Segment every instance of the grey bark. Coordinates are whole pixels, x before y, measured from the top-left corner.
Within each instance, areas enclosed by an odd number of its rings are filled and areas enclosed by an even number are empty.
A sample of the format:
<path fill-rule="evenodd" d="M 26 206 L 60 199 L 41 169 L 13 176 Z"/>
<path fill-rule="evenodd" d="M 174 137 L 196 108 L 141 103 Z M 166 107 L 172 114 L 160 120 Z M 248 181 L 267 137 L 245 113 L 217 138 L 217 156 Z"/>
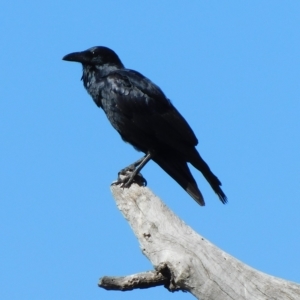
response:
<path fill-rule="evenodd" d="M 147 280 L 144 273 L 119 278 L 113 277 L 105 277 L 100 280 L 99 286 L 109 289 L 115 289 L 124 290 L 124 285 L 127 289 L 138 288 L 145 288 L 164 284 L 170 291 L 183 290 L 192 293 L 197 299 L 206 300 L 225 300 L 229 299 L 242 300 L 266 300 L 300 299 L 300 285 L 295 283 L 271 276 L 254 269 L 221 250 L 197 233 L 174 214 L 159 198 L 154 195 L 150 189 L 134 183 L 130 188 L 122 188 L 116 185 L 110 187 L 119 209 L 127 220 L 139 241 L 142 252 L 151 262 L 155 269 Z M 158 284 L 151 282 L 151 276 L 160 273 L 162 275 Z M 113 286 L 103 286 L 113 278 Z M 118 286 L 118 279 L 121 280 Z"/>

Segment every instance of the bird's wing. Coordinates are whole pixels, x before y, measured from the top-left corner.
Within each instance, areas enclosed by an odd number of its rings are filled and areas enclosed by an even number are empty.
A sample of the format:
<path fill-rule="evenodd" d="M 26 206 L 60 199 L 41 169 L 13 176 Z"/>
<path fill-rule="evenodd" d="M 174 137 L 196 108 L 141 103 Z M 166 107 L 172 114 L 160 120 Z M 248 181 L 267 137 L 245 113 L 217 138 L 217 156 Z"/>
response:
<path fill-rule="evenodd" d="M 194 133 L 186 121 L 167 98 L 165 96 L 158 86 L 157 86 L 148 79 L 136 71 L 128 70 L 119 70 L 110 74 L 107 78 L 107 93 L 101 98 L 112 99 L 123 118 L 122 119 L 123 125 L 125 129 L 136 130 L 152 139 L 157 139 L 161 144 L 165 144 L 176 149 L 185 151 L 186 147 L 194 147 L 198 142 Z M 122 132 L 119 131 L 126 141 L 126 133 Z M 131 135 L 135 135 L 133 131 Z"/>

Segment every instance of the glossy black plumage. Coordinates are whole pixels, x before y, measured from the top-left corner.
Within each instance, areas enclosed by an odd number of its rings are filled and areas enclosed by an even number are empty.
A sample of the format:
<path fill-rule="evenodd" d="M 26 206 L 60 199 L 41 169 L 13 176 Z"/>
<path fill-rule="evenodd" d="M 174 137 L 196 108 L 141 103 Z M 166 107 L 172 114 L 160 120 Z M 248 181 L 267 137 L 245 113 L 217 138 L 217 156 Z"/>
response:
<path fill-rule="evenodd" d="M 82 79 L 85 87 L 97 105 L 103 109 L 112 125 L 119 133 L 123 140 L 131 144 L 138 150 L 151 155 L 151 158 L 187 191 L 200 205 L 204 205 L 204 199 L 188 167 L 188 162 L 201 172 L 223 203 L 227 203 L 227 198 L 220 187 L 221 183 L 201 157 L 195 147 L 198 143 L 196 136 L 188 124 L 164 94 L 161 89 L 140 73 L 125 68 L 116 53 L 107 47 L 94 47 L 85 51 L 68 54 L 62 59 L 82 63 L 83 69 Z"/>

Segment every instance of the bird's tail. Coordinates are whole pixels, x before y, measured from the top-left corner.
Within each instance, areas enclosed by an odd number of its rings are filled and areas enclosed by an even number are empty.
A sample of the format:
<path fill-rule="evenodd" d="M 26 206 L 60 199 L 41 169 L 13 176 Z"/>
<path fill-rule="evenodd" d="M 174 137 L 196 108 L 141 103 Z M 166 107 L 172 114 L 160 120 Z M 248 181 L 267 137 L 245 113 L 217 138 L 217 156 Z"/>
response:
<path fill-rule="evenodd" d="M 186 162 L 182 158 L 170 155 L 170 152 L 166 155 L 155 155 L 152 159 L 167 173 L 196 201 L 199 205 L 204 206 L 205 204 L 204 199 L 198 187 L 196 182 L 191 173 Z"/>
<path fill-rule="evenodd" d="M 220 186 L 222 185 L 220 181 L 212 172 L 209 167 L 206 163 L 201 157 L 197 151 L 196 152 L 193 159 L 193 160 L 190 161 L 193 166 L 201 172 L 210 185 L 214 191 L 218 196 L 220 200 L 223 204 L 227 203 L 227 198 Z"/>

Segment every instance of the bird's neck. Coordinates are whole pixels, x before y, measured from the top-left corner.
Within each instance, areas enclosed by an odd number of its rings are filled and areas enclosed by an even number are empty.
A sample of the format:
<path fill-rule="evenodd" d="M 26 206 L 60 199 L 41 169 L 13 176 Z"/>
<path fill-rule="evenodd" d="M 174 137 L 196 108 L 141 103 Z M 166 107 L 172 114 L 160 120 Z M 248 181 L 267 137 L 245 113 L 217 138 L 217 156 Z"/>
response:
<path fill-rule="evenodd" d="M 123 66 L 114 65 L 110 64 L 111 65 L 83 65 L 83 74 L 81 79 L 82 79 L 84 86 L 95 102 L 98 106 L 101 106 L 101 103 L 99 101 L 99 95 L 100 91 L 103 87 L 103 78 L 107 76 L 111 73 L 117 70 L 122 68 Z"/>
<path fill-rule="evenodd" d="M 103 65 L 83 65 L 83 73 L 82 78 L 85 88 L 89 89 L 88 88 L 91 84 L 95 83 L 95 80 L 101 80 L 102 77 L 106 77 L 108 75 L 112 72 L 122 68 L 124 67 L 120 65 L 110 64 L 105 64 Z"/>

